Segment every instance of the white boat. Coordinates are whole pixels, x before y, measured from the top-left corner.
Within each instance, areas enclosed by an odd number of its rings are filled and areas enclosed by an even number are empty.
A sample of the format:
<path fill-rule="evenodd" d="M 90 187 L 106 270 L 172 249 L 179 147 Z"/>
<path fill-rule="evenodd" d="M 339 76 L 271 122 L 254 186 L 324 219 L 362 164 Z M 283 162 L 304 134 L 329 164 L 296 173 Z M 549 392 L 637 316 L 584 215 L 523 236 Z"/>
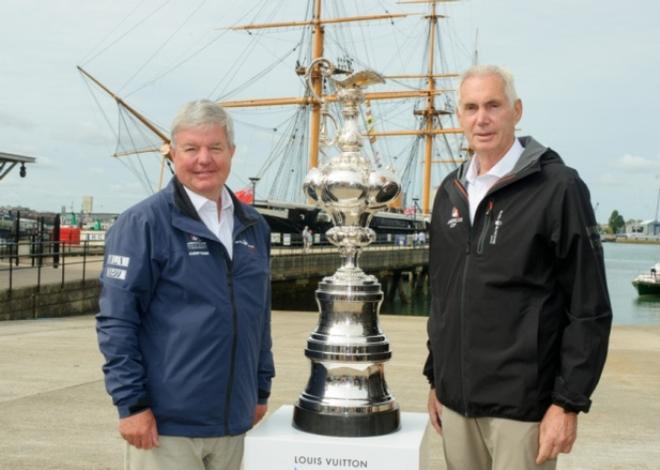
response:
<path fill-rule="evenodd" d="M 640 274 L 633 279 L 632 284 L 637 290 L 639 295 L 660 295 L 660 263 L 657 263 L 651 268 L 649 272 Z"/>

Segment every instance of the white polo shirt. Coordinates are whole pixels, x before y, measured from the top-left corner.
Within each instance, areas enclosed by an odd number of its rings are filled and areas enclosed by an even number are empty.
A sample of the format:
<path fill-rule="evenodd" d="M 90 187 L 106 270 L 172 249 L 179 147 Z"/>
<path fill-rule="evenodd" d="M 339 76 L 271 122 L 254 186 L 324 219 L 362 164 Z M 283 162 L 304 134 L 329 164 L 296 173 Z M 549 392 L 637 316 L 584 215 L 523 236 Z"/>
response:
<path fill-rule="evenodd" d="M 478 206 L 492 186 L 501 178 L 512 171 L 524 150 L 518 139 L 516 137 L 512 146 L 502 158 L 485 174 L 478 176 L 479 166 L 478 156 L 475 154 L 469 164 L 466 176 L 468 197 L 469 199 L 470 219 L 472 225 L 476 212 Z"/>
<path fill-rule="evenodd" d="M 209 230 L 225 247 L 231 260 L 233 256 L 233 248 L 234 208 L 233 201 L 227 189 L 223 186 L 221 194 L 222 207 L 219 211 L 217 202 L 208 199 L 183 186 L 197 212 L 202 221 Z"/>

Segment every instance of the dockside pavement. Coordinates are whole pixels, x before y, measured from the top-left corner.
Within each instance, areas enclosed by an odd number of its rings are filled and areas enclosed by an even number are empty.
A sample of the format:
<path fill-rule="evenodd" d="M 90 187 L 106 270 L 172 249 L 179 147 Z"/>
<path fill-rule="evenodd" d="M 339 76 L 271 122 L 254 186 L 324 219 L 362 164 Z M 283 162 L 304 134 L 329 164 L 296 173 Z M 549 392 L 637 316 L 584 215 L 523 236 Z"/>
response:
<path fill-rule="evenodd" d="M 122 466 L 122 442 L 116 431 L 117 415 L 104 389 L 101 369 L 102 359 L 96 344 L 94 317 L 90 316 L 6 322 L 0 322 L 0 470 L 120 470 Z M 613 331 L 609 356 L 602 380 L 593 398 L 594 403 L 591 413 L 579 417 L 578 439 L 572 454 L 560 457 L 559 469 L 660 469 L 660 327 L 616 326 Z M 402 409 L 411 412 L 425 412 L 428 386 L 420 371 L 425 357 L 425 319 L 419 317 L 381 316 L 382 326 L 391 343 L 393 358 L 386 366 L 386 378 Z M 307 337 L 314 328 L 318 317 L 315 312 L 273 312 L 273 337 L 277 373 L 270 402 L 270 411 L 295 402 L 309 375 L 309 361 L 302 355 Z M 432 432 L 428 433 L 431 470 L 443 470 L 441 439 Z"/>

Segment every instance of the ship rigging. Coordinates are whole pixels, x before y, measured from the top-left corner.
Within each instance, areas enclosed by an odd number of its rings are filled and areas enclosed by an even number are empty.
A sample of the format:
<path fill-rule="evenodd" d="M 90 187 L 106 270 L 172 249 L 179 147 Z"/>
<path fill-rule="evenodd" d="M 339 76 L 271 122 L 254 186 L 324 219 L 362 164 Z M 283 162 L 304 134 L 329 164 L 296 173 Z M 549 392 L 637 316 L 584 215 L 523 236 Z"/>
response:
<path fill-rule="evenodd" d="M 224 88 L 219 92 L 220 82 L 213 87 L 212 96 L 228 108 L 232 108 L 235 120 L 261 133 L 271 132 L 271 147 L 258 170 L 247 178 L 243 175 L 243 185 L 256 191 L 256 182 L 268 191 L 264 200 L 304 203 L 302 181 L 309 168 L 317 166 L 324 157 L 323 144 L 330 139 L 331 128 L 328 115 L 342 120 L 335 106 L 335 91 L 330 80 L 325 80 L 318 59 L 325 56 L 335 56 L 335 74 L 350 73 L 354 65 L 384 73 L 389 88 L 367 93 L 363 115 L 364 135 L 373 159 L 394 167 L 401 177 L 405 193 L 399 206 L 417 213 L 429 214 L 433 186 L 439 184 L 440 178 L 465 158 L 464 138 L 455 121 L 454 80 L 459 74 L 450 68 L 442 47 L 446 43 L 441 26 L 449 15 L 438 10 L 457 0 L 410 0 L 398 2 L 398 6 L 405 8 L 425 6 L 426 13 L 412 12 L 391 13 L 378 2 L 381 12 L 369 14 L 348 14 L 359 12 L 340 7 L 340 2 L 309 0 L 304 20 L 259 22 L 229 26 L 221 31 L 247 36 L 243 53 L 237 62 L 225 65 Z M 145 116 L 79 65 L 81 75 L 114 99 L 119 109 L 116 156 L 141 177 L 147 190 L 162 186 L 169 160 L 168 132 Z M 246 68 L 248 52 L 269 41 L 277 44 L 275 31 L 298 35 L 292 46 L 266 63 L 241 86 L 235 77 Z M 228 99 L 255 89 L 255 84 L 264 83 L 259 89 L 275 94 L 276 82 L 267 80 L 268 73 L 283 66 L 289 69 L 299 91 L 297 95 L 254 99 Z M 160 167 L 157 185 L 141 159 L 145 153 L 159 155 Z M 264 119 L 253 119 L 245 110 L 260 110 L 261 117 L 277 108 L 294 110 L 269 114 L 279 118 L 270 125 L 263 125 Z M 411 57 L 403 57 L 401 39 L 406 43 L 416 43 L 421 62 L 414 62 Z M 384 46 L 387 40 L 394 40 L 389 60 L 377 59 L 373 46 Z M 386 33 L 376 33 L 375 24 L 384 25 Z M 260 2 L 257 13 L 264 13 L 267 2 Z M 407 73 L 397 73 L 401 67 L 408 68 Z M 412 41 L 422 35 L 422 42 Z M 272 9 L 269 17 L 277 17 Z"/>

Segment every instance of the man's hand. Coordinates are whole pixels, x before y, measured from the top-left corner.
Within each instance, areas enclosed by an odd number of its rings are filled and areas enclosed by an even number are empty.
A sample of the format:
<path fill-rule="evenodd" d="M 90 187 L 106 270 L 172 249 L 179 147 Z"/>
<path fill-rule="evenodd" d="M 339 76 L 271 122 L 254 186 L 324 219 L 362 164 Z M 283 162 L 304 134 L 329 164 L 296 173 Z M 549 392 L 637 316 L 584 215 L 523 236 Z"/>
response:
<path fill-rule="evenodd" d="M 429 393 L 427 407 L 431 423 L 433 427 L 438 433 L 438 434 L 442 435 L 442 424 L 441 420 L 442 410 L 443 406 L 437 398 L 435 391 L 435 389 L 431 389 Z"/>
<path fill-rule="evenodd" d="M 572 412 L 568 412 L 558 405 L 551 405 L 546 412 L 540 424 L 539 433 L 539 451 L 536 460 L 536 464 L 543 464 L 546 460 L 556 458 L 559 453 L 570 453 L 577 436 L 577 414 Z"/>
<path fill-rule="evenodd" d="M 155 418 L 151 410 L 148 409 L 139 413 L 120 419 L 118 429 L 122 437 L 131 445 L 140 449 L 149 449 L 159 446 L 158 434 L 156 422 Z"/>
<path fill-rule="evenodd" d="M 267 404 L 257 404 L 255 411 L 253 422 L 253 426 L 257 424 L 264 416 L 267 412 L 268 406 Z"/>

